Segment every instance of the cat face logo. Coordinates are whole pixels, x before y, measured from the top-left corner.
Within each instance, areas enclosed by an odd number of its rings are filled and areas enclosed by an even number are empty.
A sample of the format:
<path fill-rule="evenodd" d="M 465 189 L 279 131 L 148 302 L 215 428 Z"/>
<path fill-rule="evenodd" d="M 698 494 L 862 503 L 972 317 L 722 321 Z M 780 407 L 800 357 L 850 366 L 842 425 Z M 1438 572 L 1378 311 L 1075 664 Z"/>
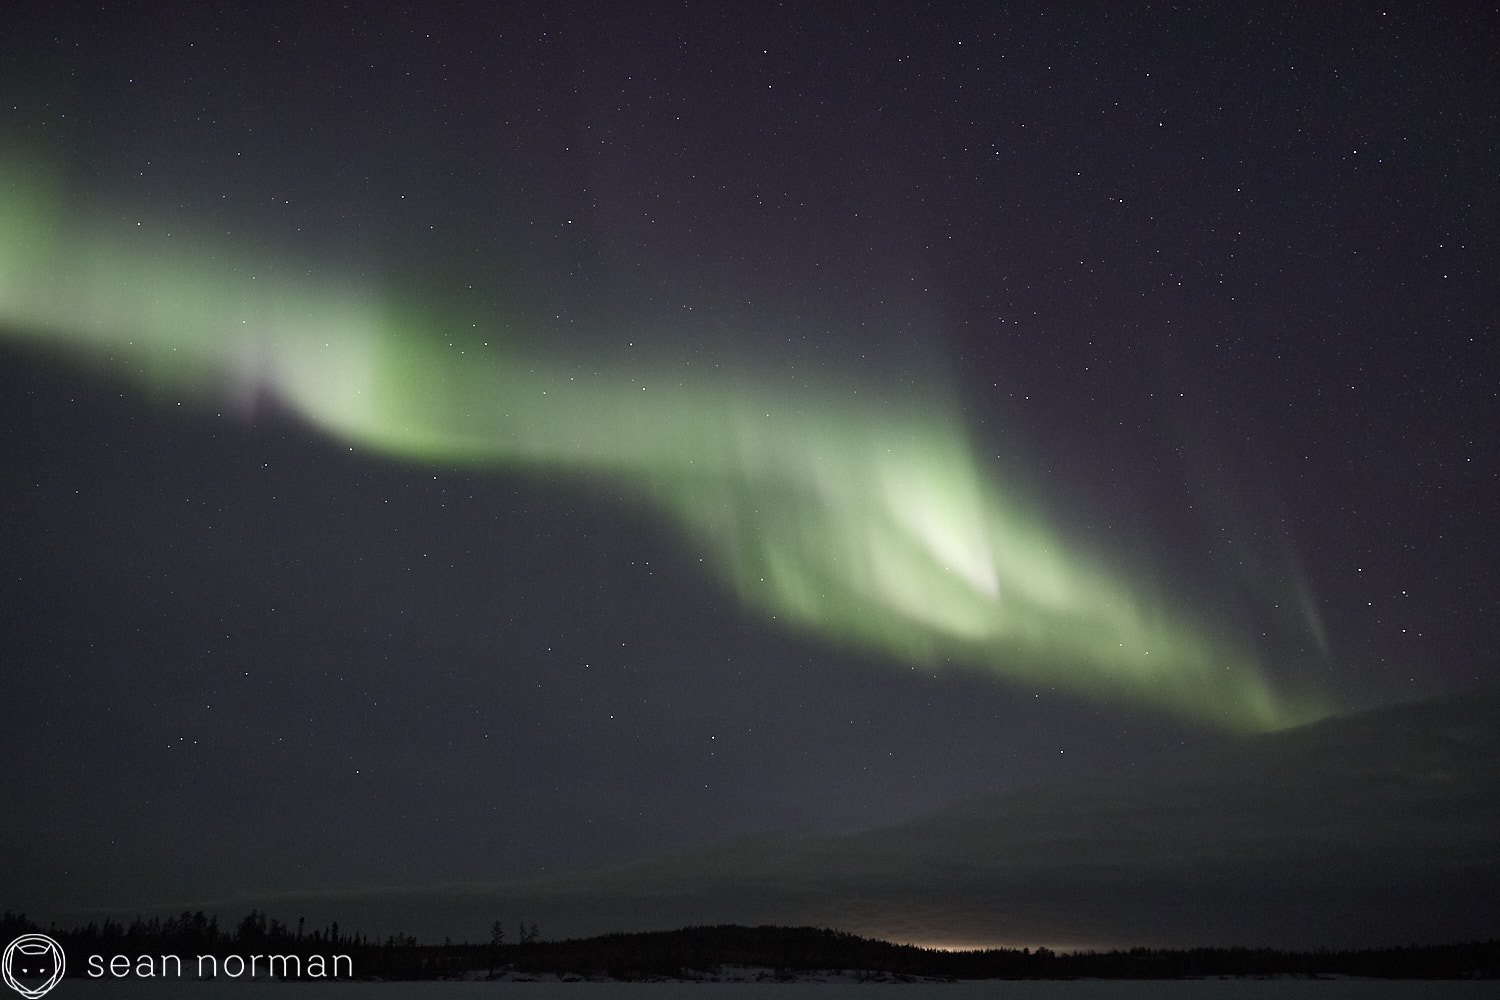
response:
<path fill-rule="evenodd" d="M 0 970 L 6 983 L 23 996 L 34 1000 L 45 995 L 62 979 L 65 968 L 65 957 L 61 946 L 46 934 L 28 933 L 18 937 L 9 944 L 0 963 Z"/>

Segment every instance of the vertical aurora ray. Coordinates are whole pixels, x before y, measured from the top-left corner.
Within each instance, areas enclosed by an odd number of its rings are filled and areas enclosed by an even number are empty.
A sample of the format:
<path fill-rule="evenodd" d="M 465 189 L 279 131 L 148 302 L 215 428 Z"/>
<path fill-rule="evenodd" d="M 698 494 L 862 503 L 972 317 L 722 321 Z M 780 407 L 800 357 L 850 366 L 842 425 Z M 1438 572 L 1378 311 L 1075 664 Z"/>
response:
<path fill-rule="evenodd" d="M 503 347 L 455 342 L 442 309 L 398 309 L 375 288 L 307 277 L 175 229 L 172 236 L 113 212 L 70 212 L 47 193 L 45 172 L 0 171 L 0 332 L 98 365 L 160 391 L 228 398 L 271 396 L 326 433 L 367 449 L 422 462 L 521 466 L 615 480 L 669 517 L 748 608 L 823 637 L 917 666 L 960 665 L 1097 698 L 1130 700 L 1205 722 L 1243 729 L 1273 728 L 1318 714 L 1314 703 L 1279 696 L 1249 648 L 1220 635 L 1095 555 L 1068 544 L 1036 510 L 979 466 L 956 410 L 937 398 L 893 413 L 826 386 L 779 387 L 769 380 L 686 380 L 679 371 L 574 366 Z"/>

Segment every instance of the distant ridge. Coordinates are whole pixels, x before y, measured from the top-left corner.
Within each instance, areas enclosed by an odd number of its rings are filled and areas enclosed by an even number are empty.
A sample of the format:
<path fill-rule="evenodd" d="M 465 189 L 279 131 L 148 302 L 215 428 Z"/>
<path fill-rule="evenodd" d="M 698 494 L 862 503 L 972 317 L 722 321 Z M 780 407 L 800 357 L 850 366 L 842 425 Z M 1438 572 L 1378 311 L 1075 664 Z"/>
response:
<path fill-rule="evenodd" d="M 967 802 L 907 823 L 848 836 L 763 838 L 631 866 L 601 876 L 558 881 L 516 898 L 515 904 L 596 906 L 629 929 L 632 912 L 660 922 L 704 922 L 715 917 L 837 926 L 880 937 L 935 944 L 1168 945 L 1245 944 L 1316 948 L 1447 942 L 1500 936 L 1500 689 L 1488 688 L 1456 697 L 1378 708 L 1235 741 L 1183 761 L 1170 774 L 1082 781 L 1052 788 L 1016 791 Z"/>
<path fill-rule="evenodd" d="M 498 917 L 534 919 L 549 938 L 723 923 L 838 927 L 877 938 L 938 946 L 1177 947 L 1236 945 L 1305 949 L 1452 943 L 1500 936 L 1500 687 L 1452 697 L 1362 711 L 1271 734 L 1237 738 L 1191 755 L 1169 771 L 1008 792 L 957 805 L 899 825 L 843 836 L 777 835 L 666 856 L 610 870 L 522 885 L 453 887 L 264 900 L 270 909 L 332 914 L 355 925 L 472 935 Z"/>

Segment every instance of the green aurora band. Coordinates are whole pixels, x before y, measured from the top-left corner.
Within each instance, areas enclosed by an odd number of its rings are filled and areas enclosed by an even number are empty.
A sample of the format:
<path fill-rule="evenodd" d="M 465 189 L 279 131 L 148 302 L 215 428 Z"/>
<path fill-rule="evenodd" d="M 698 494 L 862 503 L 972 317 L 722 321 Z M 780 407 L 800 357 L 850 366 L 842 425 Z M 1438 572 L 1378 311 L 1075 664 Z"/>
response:
<path fill-rule="evenodd" d="M 825 386 L 788 388 L 741 379 L 687 381 L 681 369 L 606 369 L 526 356 L 511 348 L 456 340 L 474 325 L 430 309 L 399 308 L 369 283 L 318 280 L 271 257 L 260 260 L 123 212 L 71 208 L 45 170 L 0 169 L 0 333 L 99 364 L 174 399 L 187 392 L 217 399 L 270 396 L 330 435 L 375 452 L 431 463 L 475 462 L 573 473 L 618 483 L 668 516 L 744 603 L 761 614 L 915 668 L 967 665 L 1019 683 L 1053 686 L 1099 700 L 1131 700 L 1204 723 L 1245 730 L 1278 728 L 1323 714 L 1320 699 L 1275 692 L 1251 648 L 1187 617 L 1098 558 L 1074 550 L 1033 510 L 990 480 L 978 464 L 955 408 L 938 399 L 897 412 Z"/>

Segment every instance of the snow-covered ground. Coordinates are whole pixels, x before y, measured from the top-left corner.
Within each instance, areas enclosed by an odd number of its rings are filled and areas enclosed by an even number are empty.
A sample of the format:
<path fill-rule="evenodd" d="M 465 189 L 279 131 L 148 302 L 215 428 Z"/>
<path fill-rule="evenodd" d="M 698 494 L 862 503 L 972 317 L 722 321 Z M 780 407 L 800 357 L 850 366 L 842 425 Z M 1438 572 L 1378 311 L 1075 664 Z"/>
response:
<path fill-rule="evenodd" d="M 639 985 L 675 983 L 709 985 L 722 983 L 784 985 L 803 983 L 830 984 L 903 984 L 934 983 L 947 984 L 949 980 L 926 977 L 904 976 L 886 972 L 867 972 L 855 970 L 830 970 L 789 976 L 779 975 L 776 969 L 769 967 L 724 966 L 716 973 L 694 973 L 671 977 L 657 977 L 643 981 Z M 610 983 L 614 981 L 601 977 L 593 978 L 570 974 L 532 974 L 508 971 L 490 975 L 482 970 L 466 977 L 467 981 L 482 982 L 530 983 Z M 619 985 L 638 985 L 633 982 Z"/>

